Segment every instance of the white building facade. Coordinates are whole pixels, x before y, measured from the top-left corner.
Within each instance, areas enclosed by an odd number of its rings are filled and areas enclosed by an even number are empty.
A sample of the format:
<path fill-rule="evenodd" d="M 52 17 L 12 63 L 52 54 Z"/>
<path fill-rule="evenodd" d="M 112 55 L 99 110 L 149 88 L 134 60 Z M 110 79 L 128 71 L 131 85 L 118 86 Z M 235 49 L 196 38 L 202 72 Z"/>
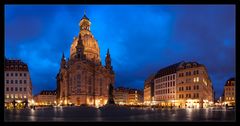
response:
<path fill-rule="evenodd" d="M 24 63 L 20 60 L 11 60 L 5 59 L 4 74 L 4 78 L 5 92 L 4 90 L 5 98 L 5 106 L 13 106 L 15 103 L 15 106 L 22 105 L 30 105 L 28 104 L 32 102 L 32 84 L 31 80 L 30 75 L 27 64 Z"/>

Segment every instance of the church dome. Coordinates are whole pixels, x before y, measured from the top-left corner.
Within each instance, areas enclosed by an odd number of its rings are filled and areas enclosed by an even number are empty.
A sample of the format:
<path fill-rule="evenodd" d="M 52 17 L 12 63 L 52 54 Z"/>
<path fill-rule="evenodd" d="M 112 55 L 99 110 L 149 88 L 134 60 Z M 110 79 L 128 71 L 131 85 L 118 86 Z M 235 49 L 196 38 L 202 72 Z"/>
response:
<path fill-rule="evenodd" d="M 80 33 L 84 47 L 84 54 L 85 54 L 87 59 L 92 61 L 96 61 L 99 62 L 100 60 L 100 50 L 98 44 L 98 43 L 92 34 L 90 30 L 91 21 L 87 18 L 85 14 L 81 20 L 79 26 L 80 24 Z M 71 45 L 70 52 L 70 58 L 74 58 L 74 57 L 76 54 L 76 49 L 77 43 L 79 38 L 78 37 L 74 37 L 74 39 Z"/>

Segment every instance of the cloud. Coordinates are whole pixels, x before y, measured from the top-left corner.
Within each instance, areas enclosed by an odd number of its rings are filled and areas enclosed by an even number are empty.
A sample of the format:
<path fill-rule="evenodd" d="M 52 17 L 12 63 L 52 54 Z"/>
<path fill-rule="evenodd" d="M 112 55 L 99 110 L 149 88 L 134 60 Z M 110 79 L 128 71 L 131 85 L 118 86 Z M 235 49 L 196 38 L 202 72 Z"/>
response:
<path fill-rule="evenodd" d="M 235 75 L 235 6 L 231 5 L 140 5 L 80 5 L 40 5 L 36 6 L 22 5 L 7 5 L 5 8 L 5 53 L 6 57 L 23 59 L 29 66 L 34 89 L 34 94 L 44 89 L 53 89 L 57 86 L 55 78 L 59 69 L 62 52 L 69 58 L 70 46 L 73 40 L 73 37 L 78 35 L 79 29 L 78 24 L 83 15 L 83 10 L 85 9 L 88 17 L 92 23 L 91 28 L 92 33 L 99 43 L 101 58 L 103 65 L 107 49 L 109 48 L 112 60 L 112 65 L 116 74 L 116 86 L 121 86 L 139 88 L 143 88 L 144 80 L 151 74 L 162 68 L 183 60 L 188 61 L 196 61 L 206 66 L 218 96 L 222 93 L 223 86 L 226 80 Z"/>

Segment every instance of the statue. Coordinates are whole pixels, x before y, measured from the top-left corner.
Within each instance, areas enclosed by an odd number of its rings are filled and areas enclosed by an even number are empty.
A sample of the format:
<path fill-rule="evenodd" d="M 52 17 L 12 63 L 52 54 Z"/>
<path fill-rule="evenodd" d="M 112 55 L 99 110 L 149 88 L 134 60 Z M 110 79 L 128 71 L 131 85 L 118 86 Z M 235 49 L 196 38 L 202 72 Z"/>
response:
<path fill-rule="evenodd" d="M 109 85 L 108 96 L 108 100 L 107 104 L 115 104 L 113 97 L 113 87 L 111 83 Z"/>

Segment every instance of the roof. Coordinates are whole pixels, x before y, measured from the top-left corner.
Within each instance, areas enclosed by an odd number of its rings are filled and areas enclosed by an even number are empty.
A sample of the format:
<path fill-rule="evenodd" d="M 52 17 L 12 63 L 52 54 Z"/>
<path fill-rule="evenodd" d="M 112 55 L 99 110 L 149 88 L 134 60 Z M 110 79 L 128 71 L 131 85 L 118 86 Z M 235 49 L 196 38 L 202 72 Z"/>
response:
<path fill-rule="evenodd" d="M 4 67 L 4 71 L 28 71 L 28 65 L 22 61 L 18 59 L 10 59 L 10 60 L 6 58 L 5 57 Z"/>
<path fill-rule="evenodd" d="M 176 63 L 163 68 L 159 70 L 155 76 L 155 78 L 157 78 L 167 75 L 171 74 L 176 73 L 177 69 L 180 64 L 184 62 L 185 61 L 181 61 L 181 62 Z"/>
<path fill-rule="evenodd" d="M 197 62 L 182 62 L 179 66 L 178 70 L 179 68 L 179 70 L 182 69 L 194 68 L 195 67 L 203 66 L 206 67 L 204 65 L 200 64 Z"/>
<path fill-rule="evenodd" d="M 90 20 L 89 19 L 86 15 L 85 13 L 81 20 L 84 19 Z"/>
<path fill-rule="evenodd" d="M 225 84 L 225 86 L 234 86 L 235 84 L 235 78 L 233 77 L 229 79 L 228 79 Z"/>
<path fill-rule="evenodd" d="M 57 95 L 56 90 L 44 90 L 40 92 L 40 95 L 56 95 L 56 93 Z"/>

